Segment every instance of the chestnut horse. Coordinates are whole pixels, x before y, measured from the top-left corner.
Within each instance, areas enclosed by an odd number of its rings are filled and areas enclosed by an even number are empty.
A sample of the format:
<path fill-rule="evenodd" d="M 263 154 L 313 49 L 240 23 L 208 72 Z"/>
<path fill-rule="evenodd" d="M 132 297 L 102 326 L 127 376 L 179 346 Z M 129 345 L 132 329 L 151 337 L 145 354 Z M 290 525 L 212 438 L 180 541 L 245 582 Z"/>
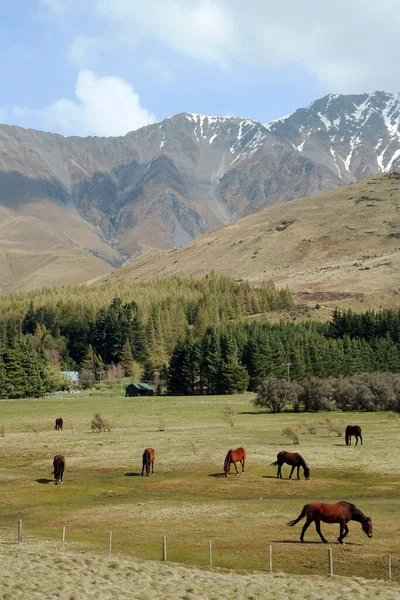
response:
<path fill-rule="evenodd" d="M 292 468 L 289 477 L 290 480 L 295 469 L 297 466 L 297 479 L 301 479 L 299 475 L 300 466 L 303 467 L 304 477 L 308 480 L 310 477 L 310 470 L 305 461 L 303 457 L 298 453 L 291 452 L 285 451 L 280 451 L 277 456 L 277 460 L 270 465 L 273 466 L 278 466 L 277 477 L 282 479 L 281 469 L 283 464 L 285 463 L 293 467 Z"/>
<path fill-rule="evenodd" d="M 55 485 L 61 484 L 66 463 L 64 456 L 60 455 L 56 455 L 53 460 L 53 465 L 54 481 Z"/>
<path fill-rule="evenodd" d="M 320 522 L 331 523 L 340 523 L 340 534 L 337 541 L 342 544 L 344 538 L 349 532 L 347 524 L 351 519 L 361 523 L 363 531 L 371 538 L 372 536 L 372 525 L 371 518 L 365 516 L 355 505 L 345 501 L 341 501 L 334 504 L 330 504 L 319 502 L 315 502 L 305 505 L 300 515 L 295 519 L 288 522 L 288 526 L 293 526 L 306 516 L 306 522 L 302 530 L 299 541 L 303 542 L 305 531 L 314 520 L 317 532 L 323 542 L 327 544 L 327 540 L 323 537 L 320 527 Z"/>
<path fill-rule="evenodd" d="M 62 430 L 63 428 L 63 420 L 60 416 L 60 418 L 56 418 L 55 423 L 55 430 Z"/>
<path fill-rule="evenodd" d="M 152 475 L 154 475 L 154 463 L 155 453 L 154 449 L 150 448 L 146 448 L 143 453 L 142 464 L 142 472 L 141 474 L 143 477 L 144 469 L 146 469 L 146 475 L 149 476 L 150 474 L 150 467 L 152 471 Z"/>
<path fill-rule="evenodd" d="M 345 433 L 345 437 L 346 445 L 351 445 L 351 437 L 355 435 L 356 441 L 356 446 L 358 443 L 358 438 L 360 438 L 361 442 L 361 446 L 362 444 L 362 436 L 361 427 L 357 425 L 348 425 L 346 428 Z"/>
<path fill-rule="evenodd" d="M 224 466 L 225 477 L 228 477 L 230 474 L 230 465 L 233 464 L 235 468 L 237 476 L 239 475 L 237 467 L 235 462 L 240 462 L 242 466 L 242 473 L 244 473 L 244 469 L 246 456 L 246 451 L 242 446 L 234 450 L 230 449 L 225 457 Z"/>

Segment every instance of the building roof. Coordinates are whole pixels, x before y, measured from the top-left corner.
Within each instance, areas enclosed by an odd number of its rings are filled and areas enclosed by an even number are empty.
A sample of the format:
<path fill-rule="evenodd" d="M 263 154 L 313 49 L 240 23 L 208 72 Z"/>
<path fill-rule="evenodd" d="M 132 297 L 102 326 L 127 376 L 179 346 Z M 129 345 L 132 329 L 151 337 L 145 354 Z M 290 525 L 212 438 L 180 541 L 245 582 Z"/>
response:
<path fill-rule="evenodd" d="M 60 374 L 64 376 L 64 378 L 72 382 L 80 381 L 79 380 L 79 375 L 78 371 L 60 371 Z"/>
<path fill-rule="evenodd" d="M 129 384 L 126 388 L 127 389 L 132 386 L 136 389 L 140 391 L 153 391 L 153 388 L 149 385 L 145 383 L 139 382 L 141 383 L 133 383 Z"/>

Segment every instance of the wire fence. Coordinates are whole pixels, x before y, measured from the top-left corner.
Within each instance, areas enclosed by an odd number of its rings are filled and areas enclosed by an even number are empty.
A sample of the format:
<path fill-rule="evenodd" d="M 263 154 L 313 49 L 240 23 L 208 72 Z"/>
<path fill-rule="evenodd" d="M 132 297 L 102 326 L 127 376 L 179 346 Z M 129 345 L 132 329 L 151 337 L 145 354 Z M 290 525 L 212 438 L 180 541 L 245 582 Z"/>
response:
<path fill-rule="evenodd" d="M 373 574 L 366 572 L 358 573 L 355 568 L 353 573 L 349 573 L 350 559 L 346 557 L 346 573 L 343 572 L 343 559 L 338 562 L 338 568 L 336 568 L 335 558 L 335 550 L 329 546 L 321 545 L 319 566 L 326 565 L 322 572 L 317 566 L 318 573 L 313 571 L 303 574 L 324 575 L 331 577 L 338 575 L 373 578 Z M 400 559 L 391 553 L 387 554 L 374 554 L 374 563 L 380 562 L 380 579 L 385 579 L 391 581 L 399 581 L 400 565 Z M 224 550 L 213 540 L 204 540 L 203 549 L 203 558 L 201 566 L 207 566 L 211 569 L 217 567 L 226 567 L 225 561 L 221 560 Z M 264 553 L 265 562 L 261 570 L 271 574 L 278 573 L 295 574 L 282 568 L 279 558 L 275 553 L 273 544 L 267 544 Z M 159 543 L 159 560 L 174 562 L 182 565 L 182 561 L 171 559 L 170 550 L 174 550 L 174 539 L 168 541 L 166 535 L 161 535 Z M 73 533 L 69 537 L 65 524 L 60 531 L 60 550 L 68 549 L 68 544 L 80 543 L 78 539 L 74 539 Z M 104 546 L 104 552 L 111 554 L 119 552 L 123 554 L 123 549 L 119 549 L 113 537 L 113 532 L 109 531 L 103 538 L 108 541 Z M 34 539 L 24 533 L 22 519 L 17 521 L 16 544 L 27 544 Z M 85 543 L 86 552 L 90 552 L 89 544 Z M 136 558 L 142 560 L 148 559 L 139 556 L 135 553 Z M 194 563 L 190 566 L 196 567 L 200 565 Z M 198 540 L 195 548 L 199 548 Z M 245 560 L 242 567 L 246 568 Z M 187 548 L 188 541 L 184 540 Z M 96 550 L 100 549 L 96 544 Z"/>

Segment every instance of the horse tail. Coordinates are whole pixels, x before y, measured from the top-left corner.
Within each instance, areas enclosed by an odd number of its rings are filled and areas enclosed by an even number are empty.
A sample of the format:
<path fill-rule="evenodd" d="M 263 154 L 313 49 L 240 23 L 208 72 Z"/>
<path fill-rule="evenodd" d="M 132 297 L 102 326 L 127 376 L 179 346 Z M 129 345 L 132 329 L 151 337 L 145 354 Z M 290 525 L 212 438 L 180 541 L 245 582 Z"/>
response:
<path fill-rule="evenodd" d="M 279 461 L 277 460 L 273 462 L 269 465 L 272 466 L 277 466 L 279 463 Z"/>
<path fill-rule="evenodd" d="M 146 450 L 146 470 L 148 475 L 150 471 L 150 465 L 151 461 L 150 452 L 149 450 Z"/>
<path fill-rule="evenodd" d="M 304 506 L 301 513 L 300 514 L 297 518 L 293 520 L 288 522 L 287 525 L 292 526 L 296 525 L 299 521 L 305 517 L 308 505 L 304 505 Z"/>

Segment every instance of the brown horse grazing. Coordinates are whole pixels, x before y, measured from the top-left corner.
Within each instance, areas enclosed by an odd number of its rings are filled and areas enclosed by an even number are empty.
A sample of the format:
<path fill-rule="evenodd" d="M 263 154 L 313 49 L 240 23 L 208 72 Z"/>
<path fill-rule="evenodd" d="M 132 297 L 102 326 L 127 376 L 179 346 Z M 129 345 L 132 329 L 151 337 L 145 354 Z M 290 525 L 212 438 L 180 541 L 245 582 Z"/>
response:
<path fill-rule="evenodd" d="M 340 534 L 337 541 L 342 544 L 344 537 L 348 534 L 349 530 L 347 524 L 351 519 L 361 523 L 363 531 L 371 538 L 372 536 L 372 523 L 370 518 L 365 516 L 355 505 L 345 501 L 341 501 L 334 504 L 330 504 L 319 502 L 315 502 L 305 505 L 300 515 L 294 520 L 288 522 L 288 526 L 293 526 L 306 516 L 306 522 L 302 530 L 300 538 L 302 543 L 304 540 L 304 535 L 310 524 L 314 521 L 317 531 L 323 543 L 327 543 L 327 541 L 323 536 L 320 527 L 320 522 L 331 523 L 340 523 Z"/>
<path fill-rule="evenodd" d="M 235 468 L 237 476 L 239 475 L 237 467 L 235 462 L 240 462 L 242 466 L 242 473 L 244 473 L 245 462 L 246 456 L 246 451 L 242 446 L 234 450 L 230 449 L 225 457 L 224 466 L 225 477 L 228 477 L 230 474 L 230 465 L 233 464 Z"/>
<path fill-rule="evenodd" d="M 144 451 L 143 455 L 142 464 L 142 471 L 141 475 L 143 476 L 144 472 L 144 469 L 146 469 L 146 475 L 149 476 L 150 474 L 150 466 L 152 471 L 152 475 L 154 475 L 154 463 L 155 453 L 154 449 L 150 448 L 146 448 Z"/>
<path fill-rule="evenodd" d="M 53 465 L 54 481 L 55 485 L 61 484 L 66 463 L 64 456 L 60 455 L 56 455 L 53 460 Z"/>
<path fill-rule="evenodd" d="M 293 473 L 295 468 L 297 467 L 297 479 L 301 479 L 299 475 L 300 466 L 303 467 L 304 475 L 307 480 L 310 478 L 310 470 L 306 463 L 304 459 L 299 453 L 295 453 L 286 451 L 280 451 L 277 456 L 277 460 L 270 465 L 273 466 L 278 466 L 277 477 L 282 479 L 281 469 L 283 464 L 285 463 L 292 466 L 291 473 L 290 471 L 289 479 L 291 479 Z"/>
<path fill-rule="evenodd" d="M 62 430 L 63 428 L 63 420 L 60 416 L 60 418 L 56 418 L 55 423 L 55 430 Z"/>
<path fill-rule="evenodd" d="M 351 436 L 355 436 L 356 440 L 356 446 L 358 443 L 358 438 L 360 438 L 361 442 L 361 446 L 362 444 L 362 436 L 361 427 L 357 425 L 348 425 L 346 428 L 345 433 L 345 437 L 346 445 L 351 445 Z"/>

